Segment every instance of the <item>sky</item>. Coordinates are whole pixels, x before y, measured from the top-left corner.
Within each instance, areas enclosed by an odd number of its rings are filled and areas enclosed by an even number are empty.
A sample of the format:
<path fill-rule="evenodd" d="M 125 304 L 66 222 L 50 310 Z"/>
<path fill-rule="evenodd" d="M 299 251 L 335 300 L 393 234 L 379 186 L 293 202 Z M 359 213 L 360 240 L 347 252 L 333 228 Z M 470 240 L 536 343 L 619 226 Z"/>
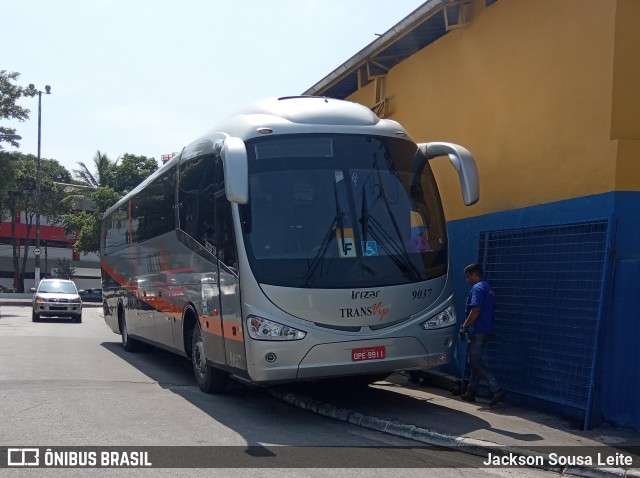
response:
<path fill-rule="evenodd" d="M 276 0 L 269 2 L 249 0 L 55 0 L 31 0 L 27 2 L 0 0 L 0 70 L 20 72 L 17 84 L 24 86 L 32 83 L 43 92 L 41 114 L 41 157 L 55 159 L 69 170 L 79 169 L 78 162 L 83 162 L 93 171 L 93 158 L 97 150 L 114 160 L 126 153 L 153 157 L 159 162 L 163 154 L 180 151 L 182 147 L 214 128 L 217 123 L 247 105 L 266 98 L 301 94 L 383 34 L 423 4 L 427 0 Z M 31 110 L 30 119 L 24 122 L 0 120 L 2 125 L 16 128 L 21 138 L 19 152 L 37 154 L 38 98 L 21 98 L 19 104 Z M 45 85 L 51 85 L 51 95 L 44 95 Z M 7 151 L 16 151 L 7 143 L 3 143 Z"/>

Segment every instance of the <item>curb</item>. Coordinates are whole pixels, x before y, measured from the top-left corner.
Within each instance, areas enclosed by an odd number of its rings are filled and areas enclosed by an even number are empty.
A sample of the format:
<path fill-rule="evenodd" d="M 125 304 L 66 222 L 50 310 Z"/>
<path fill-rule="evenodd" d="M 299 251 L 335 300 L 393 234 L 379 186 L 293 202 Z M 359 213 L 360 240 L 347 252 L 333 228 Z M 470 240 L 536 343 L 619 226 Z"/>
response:
<path fill-rule="evenodd" d="M 539 457 L 545 455 L 487 441 L 443 434 L 435 431 L 415 426 L 382 419 L 339 407 L 290 392 L 284 392 L 270 388 L 266 390 L 270 395 L 291 405 L 333 419 L 400 437 L 409 439 L 435 446 L 454 448 L 458 451 L 479 456 L 487 457 L 490 452 L 494 455 L 512 455 L 526 457 Z M 571 466 L 563 467 L 555 467 L 543 465 L 530 467 L 562 474 L 566 474 L 590 478 L 640 478 L 640 470 L 627 470 L 616 468 L 596 468 Z"/>

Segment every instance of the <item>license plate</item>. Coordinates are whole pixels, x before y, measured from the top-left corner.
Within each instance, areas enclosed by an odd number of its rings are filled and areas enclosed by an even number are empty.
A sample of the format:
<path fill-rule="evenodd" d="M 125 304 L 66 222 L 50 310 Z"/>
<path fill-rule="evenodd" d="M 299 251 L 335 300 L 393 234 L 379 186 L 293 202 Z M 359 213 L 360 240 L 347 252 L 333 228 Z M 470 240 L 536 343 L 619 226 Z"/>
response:
<path fill-rule="evenodd" d="M 385 346 L 380 346 L 374 347 L 352 349 L 352 361 L 360 361 L 367 360 L 384 359 L 386 356 L 386 350 Z"/>

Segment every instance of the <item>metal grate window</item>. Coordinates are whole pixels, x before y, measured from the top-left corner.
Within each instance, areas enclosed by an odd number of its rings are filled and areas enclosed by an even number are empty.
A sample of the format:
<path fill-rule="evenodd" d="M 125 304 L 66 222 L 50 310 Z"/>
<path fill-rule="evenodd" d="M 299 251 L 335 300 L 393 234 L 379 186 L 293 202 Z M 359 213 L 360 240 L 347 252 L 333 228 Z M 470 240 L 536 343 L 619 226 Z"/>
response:
<path fill-rule="evenodd" d="M 604 299 L 605 271 L 609 221 L 511 230 L 481 232 L 479 258 L 485 270 L 485 276 L 496 292 L 496 309 L 495 336 L 489 347 L 489 360 L 500 382 L 511 391 L 540 399 L 587 410 L 590 402 L 600 317 L 601 303 Z"/>

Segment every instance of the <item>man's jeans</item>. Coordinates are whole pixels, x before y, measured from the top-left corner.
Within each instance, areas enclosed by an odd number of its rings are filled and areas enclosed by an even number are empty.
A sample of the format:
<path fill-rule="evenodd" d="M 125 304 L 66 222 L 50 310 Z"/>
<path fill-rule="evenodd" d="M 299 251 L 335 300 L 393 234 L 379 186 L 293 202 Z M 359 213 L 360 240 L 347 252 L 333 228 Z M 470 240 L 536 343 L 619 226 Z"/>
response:
<path fill-rule="evenodd" d="M 471 371 L 470 381 L 467 392 L 475 394 L 481 378 L 486 381 L 491 392 L 494 393 L 500 388 L 493 373 L 483 361 L 483 355 L 486 349 L 490 339 L 490 334 L 473 334 L 469 336 L 468 347 L 468 360 Z"/>

